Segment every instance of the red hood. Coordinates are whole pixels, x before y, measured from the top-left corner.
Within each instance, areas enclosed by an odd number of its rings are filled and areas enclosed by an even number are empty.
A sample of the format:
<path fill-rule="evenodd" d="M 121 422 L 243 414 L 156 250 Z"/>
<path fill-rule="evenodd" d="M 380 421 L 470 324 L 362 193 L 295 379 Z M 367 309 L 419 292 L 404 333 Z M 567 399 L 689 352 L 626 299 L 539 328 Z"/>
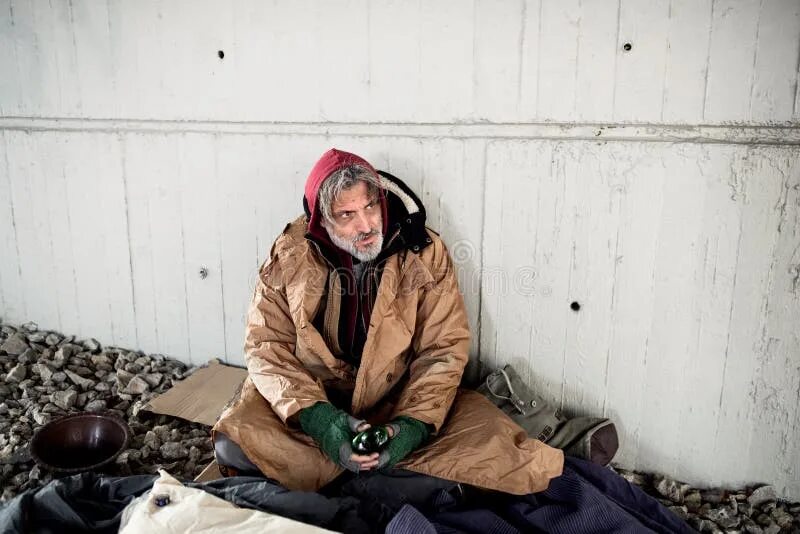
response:
<path fill-rule="evenodd" d="M 310 213 L 308 228 L 310 234 L 329 242 L 327 231 L 321 225 L 322 215 L 317 204 L 318 192 L 325 179 L 338 169 L 352 165 L 359 165 L 367 168 L 380 180 L 382 179 L 369 162 L 357 155 L 332 148 L 321 156 L 312 169 L 307 179 L 305 187 L 305 197 Z M 388 226 L 387 207 L 386 198 L 381 188 L 380 197 L 383 219 L 383 233 L 386 234 Z"/>

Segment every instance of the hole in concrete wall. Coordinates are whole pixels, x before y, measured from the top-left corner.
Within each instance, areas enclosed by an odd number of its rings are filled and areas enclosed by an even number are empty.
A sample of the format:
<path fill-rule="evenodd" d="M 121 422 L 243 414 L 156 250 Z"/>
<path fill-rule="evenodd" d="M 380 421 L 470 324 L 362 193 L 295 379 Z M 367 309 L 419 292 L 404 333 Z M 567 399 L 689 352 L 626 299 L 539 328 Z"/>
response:
<path fill-rule="evenodd" d="M 225 55 L 224 51 L 222 50 L 218 50 L 217 54 L 219 58 L 220 59 L 224 59 Z"/>
<path fill-rule="evenodd" d="M 576 312 L 580 310 L 581 306 L 577 301 L 573 301 L 570 305 L 570 307 L 573 311 L 577 311 Z"/>
<path fill-rule="evenodd" d="M 623 50 L 627 52 L 631 51 L 632 49 L 632 45 L 630 42 L 626 42 L 623 46 Z"/>

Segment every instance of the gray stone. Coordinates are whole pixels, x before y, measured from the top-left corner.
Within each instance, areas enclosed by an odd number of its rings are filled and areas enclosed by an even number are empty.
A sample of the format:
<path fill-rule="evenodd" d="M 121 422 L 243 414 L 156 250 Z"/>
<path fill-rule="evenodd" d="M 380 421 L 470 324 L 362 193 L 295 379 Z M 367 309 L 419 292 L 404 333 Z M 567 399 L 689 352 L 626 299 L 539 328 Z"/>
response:
<path fill-rule="evenodd" d="M 76 373 L 66 370 L 64 372 L 70 380 L 84 391 L 93 388 L 96 382 L 87 378 L 82 377 Z"/>
<path fill-rule="evenodd" d="M 64 391 L 60 391 L 54 392 L 51 396 L 51 402 L 60 408 L 65 410 L 69 410 L 74 405 L 77 398 L 77 392 L 73 390 L 68 390 Z"/>
<path fill-rule="evenodd" d="M 34 480 L 39 480 L 41 477 L 41 471 L 38 465 L 36 465 L 30 470 L 29 475 L 29 479 Z"/>
<path fill-rule="evenodd" d="M 104 382 L 99 382 L 92 388 L 96 391 L 101 392 L 108 392 L 111 387 L 108 383 Z"/>
<path fill-rule="evenodd" d="M 124 366 L 124 370 L 130 373 L 134 374 L 138 374 L 142 372 L 143 368 L 137 364 L 132 362 L 128 363 Z"/>
<path fill-rule="evenodd" d="M 210 436 L 204 437 L 197 437 L 185 439 L 181 442 L 187 447 L 191 447 L 193 446 L 200 447 L 206 447 L 210 442 Z"/>
<path fill-rule="evenodd" d="M 7 374 L 5 380 L 8 383 L 18 383 L 25 379 L 27 372 L 27 367 L 23 364 L 16 364 Z"/>
<path fill-rule="evenodd" d="M 768 485 L 755 489 L 746 500 L 753 506 L 759 506 L 767 502 L 776 500 L 777 496 L 774 486 Z"/>
<path fill-rule="evenodd" d="M 15 464 L 25 463 L 31 460 L 30 451 L 29 453 L 28 447 L 20 447 L 15 450 L 14 448 L 14 444 L 9 444 L 0 451 L 0 464 L 17 465 Z"/>
<path fill-rule="evenodd" d="M 0 347 L 0 352 L 4 352 L 11 355 L 18 355 L 30 348 L 23 334 L 14 334 L 5 340 Z"/>
<path fill-rule="evenodd" d="M 701 496 L 703 501 L 708 503 L 715 504 L 719 504 L 726 500 L 727 492 L 721 489 L 712 489 L 708 490 L 701 491 Z"/>
<path fill-rule="evenodd" d="M 132 406 L 130 410 L 130 415 L 133 417 L 137 417 L 140 411 L 146 408 L 149 403 L 145 400 L 137 400 Z"/>
<path fill-rule="evenodd" d="M 743 532 L 750 534 L 763 534 L 763 529 L 755 523 L 752 519 L 748 518 L 744 518 L 742 522 Z"/>
<path fill-rule="evenodd" d="M 772 519 L 769 515 L 761 513 L 757 515 L 755 519 L 756 523 L 763 527 L 766 527 L 774 523 Z"/>
<path fill-rule="evenodd" d="M 84 409 L 89 412 L 96 412 L 105 410 L 107 406 L 106 401 L 101 399 L 97 399 L 87 403 Z"/>
<path fill-rule="evenodd" d="M 160 384 L 164 376 L 160 373 L 153 373 L 144 375 L 144 379 L 150 386 L 154 388 L 160 385 Z"/>
<path fill-rule="evenodd" d="M 111 363 L 113 363 L 111 359 L 108 355 L 102 353 L 90 356 L 90 360 L 95 366 L 102 365 L 108 366 L 109 368 L 113 368 Z"/>
<path fill-rule="evenodd" d="M 46 332 L 37 331 L 29 334 L 28 337 L 28 341 L 31 343 L 41 343 L 45 341 L 47 334 Z"/>
<path fill-rule="evenodd" d="M 37 361 L 39 357 L 36 351 L 32 349 L 28 349 L 18 356 L 17 361 L 23 364 L 28 364 L 33 363 Z"/>
<path fill-rule="evenodd" d="M 101 349 L 101 345 L 95 338 L 91 338 L 86 340 L 82 343 L 83 348 L 93 353 L 98 353 Z"/>
<path fill-rule="evenodd" d="M 133 374 L 123 370 L 124 369 L 118 369 L 116 373 L 116 381 L 120 389 L 126 387 L 127 385 L 134 376 Z"/>
<path fill-rule="evenodd" d="M 55 383 L 62 383 L 66 381 L 67 377 L 65 373 L 61 371 L 56 371 L 51 377 L 51 381 Z"/>
<path fill-rule="evenodd" d="M 149 384 L 142 378 L 138 376 L 134 376 L 130 381 L 126 387 L 124 392 L 136 395 L 144 393 L 149 390 Z"/>
<path fill-rule="evenodd" d="M 20 390 L 25 390 L 29 389 L 33 387 L 35 383 L 33 379 L 28 378 L 21 381 L 18 386 Z"/>
<path fill-rule="evenodd" d="M 159 449 L 161 456 L 165 459 L 169 460 L 173 460 L 185 458 L 188 456 L 188 450 L 179 443 L 173 442 L 169 442 L 162 445 Z"/>
<path fill-rule="evenodd" d="M 713 508 L 705 512 L 702 517 L 713 521 L 722 528 L 736 528 L 740 523 L 740 519 L 730 507 L 726 506 L 723 506 L 719 508 Z"/>
<path fill-rule="evenodd" d="M 75 406 L 79 408 L 83 408 L 85 405 L 88 399 L 88 397 L 87 393 L 83 392 L 78 394 L 76 401 Z"/>
<path fill-rule="evenodd" d="M 735 495 L 729 495 L 728 499 L 729 505 L 732 510 L 734 515 L 738 515 L 739 513 L 739 501 Z M 743 501 L 745 506 L 749 506 L 748 505 L 747 503 Z"/>
<path fill-rule="evenodd" d="M 44 363 L 37 364 L 39 375 L 43 383 L 44 382 L 49 382 L 52 378 L 54 371 L 50 366 Z"/>
<path fill-rule="evenodd" d="M 157 435 L 162 442 L 169 440 L 170 434 L 170 429 L 168 425 L 160 424 L 162 425 L 157 425 L 153 427 L 152 431 Z"/>
<path fill-rule="evenodd" d="M 162 443 L 162 441 L 159 437 L 154 431 L 150 430 L 151 431 L 147 431 L 144 437 L 144 444 L 150 448 L 150 449 L 155 450 L 159 449 Z"/>
<path fill-rule="evenodd" d="M 89 377 L 94 375 L 94 371 L 84 366 L 77 366 L 74 370 L 75 373 L 83 377 Z"/>
<path fill-rule="evenodd" d="M 55 333 L 49 333 L 45 339 L 45 343 L 49 346 L 55 346 L 62 340 L 61 336 Z"/>
<path fill-rule="evenodd" d="M 775 521 L 775 522 L 780 528 L 785 528 L 791 525 L 794 519 L 791 514 L 787 513 L 783 508 L 777 507 L 770 514 Z"/>
<path fill-rule="evenodd" d="M 779 525 L 773 523 L 765 528 L 763 529 L 764 534 L 777 534 L 781 531 L 781 527 L 777 526 Z"/>
<path fill-rule="evenodd" d="M 699 532 L 721 532 L 715 523 L 709 520 L 698 518 L 693 516 L 690 520 L 690 524 Z"/>
<path fill-rule="evenodd" d="M 16 486 L 20 486 L 26 482 L 27 482 L 29 477 L 29 473 L 28 471 L 24 471 L 20 473 L 19 473 L 12 478 L 12 483 Z"/>
<path fill-rule="evenodd" d="M 80 349 L 74 345 L 69 344 L 65 344 L 60 346 L 54 355 L 54 360 L 59 361 L 63 364 L 62 365 L 66 364 L 71 357 Z"/>
<path fill-rule="evenodd" d="M 29 333 L 37 332 L 38 330 L 38 324 L 32 321 L 30 321 L 21 325 L 20 329 Z"/>
<path fill-rule="evenodd" d="M 31 430 L 29 425 L 25 422 L 19 422 L 15 423 L 11 426 L 10 433 L 25 436 L 31 434 Z"/>
<path fill-rule="evenodd" d="M 42 408 L 42 412 L 47 413 L 53 414 L 54 413 L 61 413 L 62 411 L 63 410 L 56 405 L 51 402 L 49 403 L 48 403 Z"/>
<path fill-rule="evenodd" d="M 51 421 L 52 417 L 48 414 L 43 412 L 36 412 L 33 416 L 35 422 L 39 425 L 44 425 Z"/>

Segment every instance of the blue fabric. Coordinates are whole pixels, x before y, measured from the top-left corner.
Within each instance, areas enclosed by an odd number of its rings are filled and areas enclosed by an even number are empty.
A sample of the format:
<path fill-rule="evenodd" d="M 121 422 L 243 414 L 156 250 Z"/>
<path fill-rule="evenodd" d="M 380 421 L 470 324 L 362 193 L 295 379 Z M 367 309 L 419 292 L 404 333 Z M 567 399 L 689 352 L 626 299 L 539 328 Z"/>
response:
<path fill-rule="evenodd" d="M 494 492 L 481 492 L 466 499 L 461 499 L 451 491 L 440 490 L 421 510 L 409 504 L 401 508 L 386 528 L 387 534 L 412 534 L 418 532 L 481 534 L 513 534 L 525 532 L 539 532 L 573 534 L 592 533 L 688 533 L 695 532 L 687 524 L 647 494 L 610 470 L 583 460 L 567 457 L 562 475 L 552 480 L 547 490 L 534 494 L 516 496 Z"/>
<path fill-rule="evenodd" d="M 687 533 L 695 531 L 657 501 L 613 472 L 585 461 L 567 457 L 562 475 L 552 480 L 548 489 L 540 493 L 520 496 L 482 490 L 400 469 L 388 470 L 343 479 L 330 497 L 318 493 L 289 491 L 262 478 L 236 477 L 202 483 L 186 482 L 189 487 L 197 487 L 240 506 L 262 510 L 320 526 L 352 533 L 383 531 L 392 534 L 508 534 L 543 532 L 576 534 L 617 532 L 630 533 Z M 154 476 L 106 477 L 85 473 L 56 480 L 43 487 L 28 491 L 0 506 L 0 534 L 15 532 L 117 532 L 121 511 L 134 497 L 147 491 L 155 480 Z"/>

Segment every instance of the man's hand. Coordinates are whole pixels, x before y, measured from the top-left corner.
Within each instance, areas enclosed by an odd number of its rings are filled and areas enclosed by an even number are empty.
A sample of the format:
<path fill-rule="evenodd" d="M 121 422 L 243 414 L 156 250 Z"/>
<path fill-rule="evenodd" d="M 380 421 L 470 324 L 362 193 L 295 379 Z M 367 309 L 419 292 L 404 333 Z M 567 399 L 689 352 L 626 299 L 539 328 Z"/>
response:
<path fill-rule="evenodd" d="M 405 416 L 401 416 L 386 425 L 390 439 L 387 446 L 379 455 L 378 461 L 375 467 L 379 469 L 387 467 L 392 467 L 410 453 L 415 450 L 427 439 L 429 434 L 428 427 L 422 422 L 413 418 Z"/>
<path fill-rule="evenodd" d="M 343 451 L 340 450 L 340 463 L 348 463 L 356 469 L 345 467 L 349 470 L 357 472 L 370 470 L 378 465 L 379 459 L 379 453 L 374 453 L 367 455 L 360 455 L 353 452 L 351 444 L 348 441 L 347 448 Z M 372 426 L 368 423 L 362 422 L 356 427 L 356 433 L 368 430 Z M 342 452 L 350 457 L 345 462 L 341 462 Z"/>
<path fill-rule="evenodd" d="M 330 459 L 344 468 L 356 473 L 372 469 L 378 466 L 379 458 L 378 454 L 361 455 L 353 453 L 351 441 L 356 433 L 370 428 L 369 424 L 362 420 L 357 419 L 327 402 L 319 402 L 313 406 L 301 410 L 299 417 L 300 424 L 304 431 L 313 438 Z"/>

